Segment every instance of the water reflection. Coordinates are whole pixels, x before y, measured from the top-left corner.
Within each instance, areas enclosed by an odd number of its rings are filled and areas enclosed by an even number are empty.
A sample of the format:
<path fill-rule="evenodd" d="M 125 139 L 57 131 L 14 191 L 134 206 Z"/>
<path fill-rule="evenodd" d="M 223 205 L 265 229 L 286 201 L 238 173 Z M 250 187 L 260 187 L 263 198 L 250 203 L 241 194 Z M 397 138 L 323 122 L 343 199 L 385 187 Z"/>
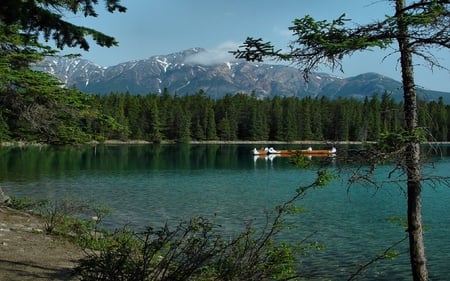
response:
<path fill-rule="evenodd" d="M 111 146 L 99 145 L 97 146 L 85 146 L 75 147 L 71 146 L 53 147 L 7 147 L 0 148 L 0 181 L 35 180 L 44 177 L 53 177 L 58 178 L 79 175 L 85 171 L 96 172 L 112 172 L 150 170 L 169 170 L 230 169 L 248 169 L 271 166 L 275 161 L 278 167 L 285 167 L 290 165 L 287 158 L 275 155 L 261 156 L 255 156 L 251 155 L 252 145 L 123 145 Z M 450 146 L 423 146 L 422 150 L 425 154 L 434 159 L 450 155 Z M 338 158 L 349 156 L 358 146 L 338 146 Z M 294 145 L 287 145 L 283 148 L 290 149 L 299 147 Z"/>

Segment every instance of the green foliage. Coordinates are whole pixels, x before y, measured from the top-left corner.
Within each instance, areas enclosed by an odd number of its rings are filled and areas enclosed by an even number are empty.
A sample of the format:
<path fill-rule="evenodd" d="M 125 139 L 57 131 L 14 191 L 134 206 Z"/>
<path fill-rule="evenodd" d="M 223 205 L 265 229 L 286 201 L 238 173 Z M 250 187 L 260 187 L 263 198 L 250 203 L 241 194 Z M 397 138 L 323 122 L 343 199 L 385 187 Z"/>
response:
<path fill-rule="evenodd" d="M 104 242 L 100 241 L 103 231 L 98 228 L 104 216 L 108 215 L 108 209 L 101 207 L 91 207 L 86 204 L 72 200 L 45 200 L 36 207 L 34 212 L 40 215 L 43 220 L 45 233 L 74 238 L 78 243 L 84 247 L 93 248 L 99 248 Z"/>
<path fill-rule="evenodd" d="M 387 251 L 383 253 L 384 259 L 391 260 L 396 259 L 399 255 L 399 251 L 394 249 Z"/>
<path fill-rule="evenodd" d="M 336 175 L 325 169 L 324 169 L 317 171 L 317 178 L 315 182 L 316 187 L 323 187 L 331 183 L 336 177 Z"/>
<path fill-rule="evenodd" d="M 282 56 L 283 59 L 292 60 L 303 60 L 304 65 L 307 72 L 315 68 L 317 64 L 323 63 L 328 64 L 333 68 L 338 65 L 344 56 L 352 54 L 353 52 L 375 47 L 385 48 L 393 41 L 389 38 L 372 38 L 365 32 L 350 29 L 348 26 L 350 19 L 345 18 L 345 13 L 338 18 L 330 22 L 324 21 L 317 21 L 308 15 L 303 18 L 294 20 L 293 25 L 289 28 L 297 38 L 293 43 L 297 44 L 301 47 L 293 50 L 289 55 Z M 320 59 L 313 62 L 305 53 L 312 55 L 312 52 L 315 52 L 315 57 Z"/>
<path fill-rule="evenodd" d="M 11 139 L 9 127 L 5 119 L 4 119 L 2 114 L 0 110 L 0 142 L 8 141 Z"/>
<path fill-rule="evenodd" d="M 103 133 L 111 131 L 111 122 L 107 124 L 103 123 L 99 112 L 93 105 L 88 95 L 82 94 L 72 89 L 63 89 L 60 82 L 54 77 L 46 73 L 32 70 L 31 65 L 46 56 L 53 55 L 57 52 L 49 47 L 38 42 L 42 37 L 47 40 L 52 38 L 60 50 L 65 46 L 79 46 L 85 50 L 89 48 L 86 37 L 91 35 L 98 45 L 110 47 L 117 44 L 113 38 L 90 28 L 78 26 L 72 24 L 63 19 L 67 12 L 75 14 L 81 12 L 87 17 L 97 17 L 95 10 L 98 1 L 80 1 L 74 0 L 46 2 L 38 1 L 22 1 L 4 0 L 0 9 L 0 140 L 19 140 L 34 141 L 57 144 L 68 143 L 81 143 L 94 139 L 103 139 L 103 135 L 94 131 L 100 129 Z M 105 0 L 106 8 L 110 12 L 118 11 L 123 13 L 126 9 L 117 0 Z"/>
<path fill-rule="evenodd" d="M 286 214 L 292 215 L 296 214 L 300 214 L 304 212 L 305 212 L 305 208 L 300 206 L 293 205 L 289 206 L 286 210 Z"/>
<path fill-rule="evenodd" d="M 142 233 L 135 233 L 129 230 L 118 231 L 105 238 L 108 242 L 100 251 L 93 251 L 84 259 L 80 263 L 76 270 L 82 280 L 214 280 L 262 280 L 270 278 L 274 280 L 281 280 L 292 279 L 296 274 L 295 267 L 296 263 L 295 254 L 287 243 L 274 244 L 264 236 L 259 238 L 253 230 L 248 229 L 236 237 L 230 240 L 221 238 L 217 231 L 217 226 L 200 217 L 194 217 L 188 222 L 182 223 L 174 229 L 170 229 L 167 225 L 157 230 L 149 228 Z"/>
<path fill-rule="evenodd" d="M 236 58 L 252 61 L 262 61 L 267 57 L 295 63 L 304 71 L 304 76 L 307 80 L 309 73 L 322 65 L 328 66 L 333 70 L 337 68 L 342 70 L 342 59 L 356 52 L 376 48 L 384 49 L 392 45 L 399 38 L 403 37 L 402 28 L 397 25 L 401 22 L 410 27 L 410 35 L 411 41 L 409 47 L 415 54 L 420 56 L 433 66 L 441 66 L 438 60 L 431 55 L 428 49 L 432 46 L 440 48 L 449 48 L 448 37 L 449 33 L 447 23 L 449 15 L 449 2 L 440 0 L 427 2 L 419 1 L 411 2 L 398 13 L 392 16 L 386 15 L 384 20 L 380 20 L 370 24 L 351 26 L 348 18 L 343 14 L 336 19 L 330 21 L 322 20 L 316 20 L 309 15 L 294 20 L 292 26 L 288 28 L 293 34 L 295 38 L 289 46 L 289 52 L 285 53 L 276 49 L 270 42 L 264 42 L 261 38 L 256 39 L 249 36 L 238 50 L 232 52 Z"/>
<path fill-rule="evenodd" d="M 376 148 L 381 152 L 386 153 L 398 151 L 404 148 L 408 144 L 413 142 L 416 143 L 422 143 L 426 141 L 427 131 L 420 127 L 416 128 L 410 135 L 406 132 L 397 133 L 389 132 L 385 133 L 381 133 L 378 140 L 376 144 Z"/>
<path fill-rule="evenodd" d="M 281 243 L 275 246 L 268 250 L 268 265 L 272 266 L 271 271 L 271 277 L 275 280 L 288 280 L 295 276 L 296 276 L 295 267 L 296 269 L 296 261 L 295 254 L 291 245 L 285 243 Z"/>
<path fill-rule="evenodd" d="M 47 201 L 45 200 L 36 201 L 29 198 L 21 198 L 13 196 L 11 196 L 10 201 L 8 204 L 9 207 L 18 210 L 24 210 L 28 211 L 33 210 L 47 204 Z"/>
<path fill-rule="evenodd" d="M 80 274 L 81 280 L 144 280 L 138 271 L 140 261 L 134 261 L 135 256 L 139 254 L 134 252 L 133 253 L 138 242 L 135 238 L 133 233 L 128 230 L 124 229 L 114 233 L 113 235 L 107 238 L 107 243 L 100 249 L 100 253 L 98 256 L 92 253 L 85 259 L 81 261 L 76 271 Z"/>
<path fill-rule="evenodd" d="M 44 220 L 44 228 L 47 233 L 67 234 L 71 225 L 73 225 L 73 216 L 81 209 L 85 208 L 85 206 L 80 206 L 70 201 L 64 200 L 62 201 L 48 201 L 45 205 L 41 206 L 39 212 Z"/>
<path fill-rule="evenodd" d="M 314 163 L 308 159 L 308 157 L 299 153 L 289 159 L 289 162 L 295 166 L 302 169 L 312 168 L 314 165 Z"/>
<path fill-rule="evenodd" d="M 53 54 L 52 50 L 37 43 L 28 42 L 23 34 L 19 33 L 17 25 L 7 26 L 0 24 L 0 97 L 0 140 L 25 140 L 57 144 L 68 143 L 79 143 L 86 142 L 94 138 L 93 129 L 90 125 L 101 124 L 102 117 L 99 110 L 95 106 L 92 96 L 80 93 L 72 89 L 63 89 L 60 82 L 54 77 L 49 74 L 32 70 L 29 65 L 39 60 L 45 55 Z M 103 125 L 103 131 L 108 131 L 110 123 Z"/>
<path fill-rule="evenodd" d="M 0 12 L 0 24 L 9 26 L 16 25 L 23 31 L 27 39 L 27 43 L 37 43 L 41 35 L 47 41 L 51 39 L 55 41 L 56 46 L 62 50 L 65 46 L 72 47 L 79 47 L 87 51 L 90 48 L 86 37 L 90 35 L 97 45 L 110 47 L 118 44 L 114 38 L 93 29 L 87 27 L 74 25 L 65 19 L 64 16 L 81 13 L 85 17 L 97 17 L 98 15 L 95 10 L 98 1 L 94 0 L 77 0 L 43 1 L 33 0 L 27 1 L 3 0 Z M 125 12 L 126 8 L 120 4 L 120 0 L 104 0 L 108 12 Z"/>
<path fill-rule="evenodd" d="M 146 140 L 153 140 L 156 134 L 156 140 L 200 141 L 209 140 L 273 140 L 282 141 L 305 140 L 368 141 L 376 141 L 382 131 L 399 132 L 403 123 L 402 104 L 383 96 L 381 104 L 377 94 L 363 102 L 353 99 L 344 99 L 330 100 L 326 98 L 314 99 L 310 98 L 276 97 L 269 99 L 259 100 L 255 97 L 242 94 L 228 95 L 221 99 L 213 100 L 200 92 L 193 95 L 181 96 L 172 96 L 166 91 L 167 97 L 154 94 L 142 96 L 134 96 L 114 93 L 110 95 L 98 97 L 99 101 L 102 105 L 103 114 L 110 115 L 125 127 L 123 138 L 132 139 L 142 138 Z M 441 122 L 433 125 L 436 131 L 445 131 L 448 122 Z M 424 108 L 424 115 L 431 114 L 430 110 L 435 108 Z M 118 137 L 112 134 L 105 137 L 110 138 Z M 441 110 L 449 109 L 444 105 Z M 425 122 L 424 127 L 432 124 Z"/>
<path fill-rule="evenodd" d="M 269 42 L 263 42 L 262 38 L 256 39 L 248 36 L 244 44 L 238 48 L 245 48 L 245 51 L 238 50 L 232 53 L 239 59 L 244 59 L 248 61 L 253 61 L 262 62 L 266 56 L 275 56 L 280 54 L 280 51 L 275 51 L 273 45 Z"/>
<path fill-rule="evenodd" d="M 432 101 L 428 103 L 422 102 L 421 116 L 437 116 L 433 119 L 419 118 L 420 126 L 409 139 L 401 129 L 404 121 L 401 104 L 383 96 L 380 103 L 377 94 L 363 102 L 353 99 L 343 99 L 331 100 L 324 98 L 319 99 L 283 97 L 275 97 L 271 99 L 258 100 L 254 97 L 239 94 L 214 101 L 205 95 L 175 97 L 165 100 L 157 95 L 134 96 L 127 94 L 112 94 L 104 96 L 93 96 L 74 91 L 50 87 L 34 96 L 13 94 L 8 95 L 0 120 L 0 134 L 4 139 L 37 141 L 57 144 L 72 143 L 83 143 L 93 140 L 120 139 L 118 140 L 141 139 L 157 143 L 165 140 L 183 142 L 217 140 L 263 140 L 292 141 L 296 140 L 337 141 L 372 141 L 405 143 L 409 140 L 426 141 L 438 140 L 446 141 L 449 136 L 447 127 L 450 121 L 446 115 L 450 110 L 450 106 Z M 300 159 L 294 159 L 300 165 L 309 163 Z M 395 139 L 393 135 L 398 135 L 401 139 Z"/>
<path fill-rule="evenodd" d="M 407 223 L 407 219 L 404 217 L 390 217 L 386 219 L 388 222 L 397 224 L 401 226 L 406 230 L 408 226 Z"/>
<path fill-rule="evenodd" d="M 117 231 L 106 235 L 102 238 L 105 242 L 103 247 L 98 250 L 90 252 L 86 257 L 80 261 L 76 271 L 81 280 L 87 281 L 96 280 L 218 280 L 298 280 L 298 263 L 299 253 L 306 254 L 309 249 L 320 250 L 324 247 L 316 242 L 307 243 L 306 239 L 293 245 L 286 242 L 279 242 L 279 231 L 289 229 L 287 225 L 286 216 L 300 213 L 304 210 L 294 204 L 303 197 L 309 189 L 324 185 L 330 178 L 329 174 L 323 171 L 318 173 L 319 179 L 308 185 L 301 187 L 293 197 L 283 204 L 276 207 L 273 216 L 267 214 L 266 223 L 262 228 L 255 228 L 251 223 L 247 223 L 243 230 L 234 235 L 228 234 L 224 237 L 219 225 L 213 223 L 203 217 L 194 216 L 188 221 L 183 221 L 172 229 L 167 224 L 157 229 L 148 226 L 142 233 L 137 233 L 127 229 Z"/>
<path fill-rule="evenodd" d="M 33 200 L 29 198 L 22 198 L 12 197 L 7 206 L 17 210 L 23 210 L 39 216 L 43 222 L 44 231 L 48 234 L 63 236 L 67 238 L 72 239 L 80 246 L 85 249 L 99 250 L 103 249 L 112 243 L 109 239 L 105 239 L 109 233 L 105 230 L 99 227 L 104 217 L 110 213 L 107 208 L 99 206 L 89 206 L 85 204 L 71 200 Z"/>

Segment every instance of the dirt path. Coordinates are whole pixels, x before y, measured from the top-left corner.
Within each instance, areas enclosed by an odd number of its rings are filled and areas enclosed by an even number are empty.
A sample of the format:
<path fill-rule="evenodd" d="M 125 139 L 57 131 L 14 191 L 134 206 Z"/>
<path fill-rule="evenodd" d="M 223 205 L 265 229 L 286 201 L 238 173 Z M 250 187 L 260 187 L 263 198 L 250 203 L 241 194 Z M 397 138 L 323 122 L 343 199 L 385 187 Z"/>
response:
<path fill-rule="evenodd" d="M 26 213 L 0 206 L 0 281 L 57 280 L 77 280 L 72 273 L 77 260 L 83 256 L 83 251 L 75 245 L 69 242 L 54 236 L 47 235 L 42 232 L 43 225 L 38 218 L 32 216 Z"/>

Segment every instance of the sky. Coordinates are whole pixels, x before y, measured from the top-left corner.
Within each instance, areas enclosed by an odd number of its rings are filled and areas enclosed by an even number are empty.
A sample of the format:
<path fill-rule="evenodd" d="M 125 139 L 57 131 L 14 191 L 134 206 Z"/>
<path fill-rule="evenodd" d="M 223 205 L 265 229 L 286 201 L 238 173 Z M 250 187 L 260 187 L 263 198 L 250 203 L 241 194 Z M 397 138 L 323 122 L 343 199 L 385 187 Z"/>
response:
<path fill-rule="evenodd" d="M 208 49 L 207 55 L 190 58 L 204 64 L 229 61 L 233 59 L 227 51 L 234 50 L 248 37 L 261 38 L 272 43 L 278 49 L 285 49 L 294 38 L 288 29 L 294 19 L 309 15 L 318 20 L 332 20 L 345 13 L 346 17 L 359 24 L 371 23 L 378 19 L 383 19 L 386 14 L 392 14 L 393 8 L 386 0 L 282 0 L 278 1 L 260 0 L 121 0 L 122 4 L 127 7 L 127 12 L 110 14 L 103 9 L 103 3 L 97 7 L 98 18 L 85 18 L 80 15 L 67 15 L 65 20 L 92 28 L 112 36 L 119 42 L 119 46 L 108 48 L 100 47 L 92 43 L 89 51 L 85 52 L 78 49 L 65 49 L 62 53 L 80 53 L 82 57 L 102 66 L 109 66 L 132 60 L 146 59 L 152 56 L 169 54 L 197 47 Z M 368 72 L 375 72 L 401 81 L 401 73 L 397 54 L 392 54 L 393 49 L 381 51 L 376 49 L 358 53 L 343 61 L 343 73 L 336 69 L 333 73 L 325 67 L 318 70 L 341 77 L 349 77 Z M 416 59 L 415 72 L 416 85 L 431 90 L 450 92 L 450 74 L 448 70 L 431 69 L 422 61 Z M 433 52 L 443 65 L 450 69 L 450 51 Z M 277 63 L 269 60 L 265 63 Z"/>

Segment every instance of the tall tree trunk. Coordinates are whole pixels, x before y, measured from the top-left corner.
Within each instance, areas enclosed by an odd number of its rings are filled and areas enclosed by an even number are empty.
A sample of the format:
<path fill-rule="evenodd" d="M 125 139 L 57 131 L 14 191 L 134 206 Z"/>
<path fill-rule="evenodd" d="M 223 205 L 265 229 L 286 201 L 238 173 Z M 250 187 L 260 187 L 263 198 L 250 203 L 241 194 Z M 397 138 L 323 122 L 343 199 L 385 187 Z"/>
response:
<path fill-rule="evenodd" d="M 410 256 L 410 260 L 412 271 L 413 281 L 424 281 L 428 280 L 428 275 L 423 237 L 422 216 L 421 187 L 420 146 L 420 142 L 415 136 L 408 141 L 405 159 L 407 170 L 407 186 L 408 202 L 407 210 Z M 399 18 L 398 22 L 399 34 L 398 39 L 402 72 L 402 78 L 404 94 L 404 110 L 406 125 L 406 130 L 409 136 L 414 136 L 417 128 L 417 101 L 415 89 L 412 56 L 412 51 L 409 45 L 408 30 L 405 20 L 402 15 L 405 4 L 405 0 L 396 0 L 396 11 Z"/>

